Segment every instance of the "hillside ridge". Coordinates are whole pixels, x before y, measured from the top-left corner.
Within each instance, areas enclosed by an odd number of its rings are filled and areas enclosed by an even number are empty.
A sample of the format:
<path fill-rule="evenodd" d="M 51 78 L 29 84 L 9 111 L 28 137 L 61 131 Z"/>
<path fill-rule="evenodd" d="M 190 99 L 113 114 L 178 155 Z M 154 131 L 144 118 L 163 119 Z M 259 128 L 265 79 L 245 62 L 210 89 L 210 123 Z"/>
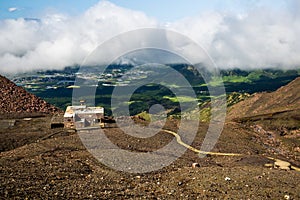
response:
<path fill-rule="evenodd" d="M 23 88 L 17 85 L 5 77 L 1 75 L 0 76 L 0 113 L 1 115 L 6 114 L 15 114 L 34 113 L 53 114 L 60 111 L 59 110 L 59 109 L 52 105 L 48 103 L 44 100 L 28 92 Z"/>
<path fill-rule="evenodd" d="M 262 115 L 282 112 L 296 110 L 300 110 L 300 77 L 298 77 L 292 81 L 288 84 L 279 88 L 276 91 L 268 93 L 267 92 L 257 93 L 254 94 L 242 101 L 234 105 L 229 109 L 227 117 L 232 120 L 233 119 Z"/>

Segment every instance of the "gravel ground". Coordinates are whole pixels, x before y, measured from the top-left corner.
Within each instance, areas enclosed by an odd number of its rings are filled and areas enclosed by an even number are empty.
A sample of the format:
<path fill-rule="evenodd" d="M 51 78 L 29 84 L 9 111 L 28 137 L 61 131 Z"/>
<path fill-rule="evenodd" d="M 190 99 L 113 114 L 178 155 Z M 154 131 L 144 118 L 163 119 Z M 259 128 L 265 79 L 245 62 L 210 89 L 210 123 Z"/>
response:
<path fill-rule="evenodd" d="M 0 168 L 1 176 L 0 199 L 146 199 L 289 199 L 300 199 L 300 173 L 293 170 L 283 170 L 272 167 L 267 167 L 263 165 L 274 162 L 266 158 L 266 155 L 279 158 L 290 162 L 294 165 L 299 166 L 299 158 L 297 152 L 293 151 L 294 143 L 286 143 L 284 139 L 276 138 L 277 143 L 272 143 L 268 137 L 259 134 L 249 127 L 233 123 L 228 123 L 213 151 L 220 152 L 242 153 L 243 156 L 234 157 L 222 156 L 208 156 L 201 158 L 192 151 L 188 150 L 172 164 L 157 171 L 138 174 L 116 171 L 104 165 L 97 160 L 86 150 L 77 133 L 68 133 L 61 129 L 52 130 L 48 128 L 49 117 L 32 119 L 31 122 L 19 120 L 14 127 L 4 129 L 0 131 L 1 141 Z M 149 139 L 139 139 L 126 135 L 116 128 L 105 129 L 106 136 L 120 148 L 135 152 L 153 151 L 160 148 L 172 140 L 172 135 L 161 132 Z M 201 124 L 192 146 L 198 149 L 203 141 L 204 134 L 207 129 L 207 124 Z M 177 120 L 172 120 L 167 123 L 165 128 L 170 129 L 177 127 Z M 198 167 L 193 168 L 192 163 L 199 163 Z M 15 140 L 10 140 L 10 135 Z M 52 135 L 49 139 L 46 135 Z"/>

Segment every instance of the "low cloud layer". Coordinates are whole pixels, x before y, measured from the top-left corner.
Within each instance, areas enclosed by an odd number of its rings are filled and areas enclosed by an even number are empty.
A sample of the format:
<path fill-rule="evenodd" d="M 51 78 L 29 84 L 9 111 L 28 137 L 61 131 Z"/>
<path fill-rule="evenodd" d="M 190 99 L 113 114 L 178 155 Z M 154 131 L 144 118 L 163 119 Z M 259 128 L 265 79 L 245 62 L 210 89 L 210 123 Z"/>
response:
<path fill-rule="evenodd" d="M 5 74 L 22 72 L 39 69 L 57 69 L 81 63 L 88 54 L 100 44 L 110 38 L 126 31 L 148 27 L 155 27 L 171 29 L 186 35 L 204 47 L 218 66 L 224 68 L 233 67 L 248 68 L 264 68 L 271 67 L 292 68 L 300 66 L 300 17 L 298 13 L 300 5 L 297 1 L 288 1 L 291 3 L 283 10 L 273 10 L 257 7 L 240 14 L 213 12 L 203 13 L 197 16 L 187 18 L 171 23 L 165 24 L 140 12 L 119 7 L 105 1 L 101 1 L 81 15 L 75 16 L 69 16 L 61 14 L 46 15 L 40 19 L 8 19 L 0 21 L 0 72 Z M 149 36 L 149 40 L 156 39 Z"/>

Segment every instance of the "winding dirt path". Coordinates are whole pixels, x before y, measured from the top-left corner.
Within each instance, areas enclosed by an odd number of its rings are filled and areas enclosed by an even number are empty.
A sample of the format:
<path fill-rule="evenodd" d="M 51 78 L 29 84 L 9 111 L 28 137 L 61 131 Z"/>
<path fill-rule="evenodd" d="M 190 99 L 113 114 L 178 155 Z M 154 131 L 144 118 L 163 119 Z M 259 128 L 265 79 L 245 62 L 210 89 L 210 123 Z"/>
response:
<path fill-rule="evenodd" d="M 174 136 L 179 144 L 194 152 L 198 154 L 212 155 L 221 156 L 244 156 L 244 154 L 233 153 L 229 153 L 213 152 L 208 152 L 199 150 L 183 142 L 180 136 L 175 132 L 168 130 L 163 129 L 162 131 L 163 131 Z M 285 161 L 271 157 L 267 156 L 263 156 L 275 162 L 282 163 L 280 162 L 286 163 L 286 161 Z M 296 171 L 299 171 L 300 173 L 300 168 L 299 168 L 295 166 L 290 165 L 290 168 Z"/>

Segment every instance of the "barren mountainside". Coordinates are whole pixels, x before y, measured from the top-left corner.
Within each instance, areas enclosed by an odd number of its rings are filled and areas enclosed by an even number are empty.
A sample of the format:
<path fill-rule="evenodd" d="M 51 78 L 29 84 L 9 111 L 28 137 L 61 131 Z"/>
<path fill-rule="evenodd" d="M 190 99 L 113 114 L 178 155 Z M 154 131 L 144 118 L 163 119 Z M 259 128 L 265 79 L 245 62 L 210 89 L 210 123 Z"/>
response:
<path fill-rule="evenodd" d="M 18 86 L 6 78 L 0 75 L 0 114 L 15 113 L 43 113 L 47 114 L 54 113 L 58 111 L 58 108 L 55 107 L 43 100 L 39 98 L 34 95 L 29 93 L 23 88 Z"/>
<path fill-rule="evenodd" d="M 232 106 L 229 111 L 228 116 L 229 119 L 248 117 L 276 113 L 300 110 L 300 76 L 287 85 L 280 88 L 274 92 L 268 93 L 265 92 L 261 93 L 257 93 L 253 95 L 245 100 L 238 103 Z"/>

